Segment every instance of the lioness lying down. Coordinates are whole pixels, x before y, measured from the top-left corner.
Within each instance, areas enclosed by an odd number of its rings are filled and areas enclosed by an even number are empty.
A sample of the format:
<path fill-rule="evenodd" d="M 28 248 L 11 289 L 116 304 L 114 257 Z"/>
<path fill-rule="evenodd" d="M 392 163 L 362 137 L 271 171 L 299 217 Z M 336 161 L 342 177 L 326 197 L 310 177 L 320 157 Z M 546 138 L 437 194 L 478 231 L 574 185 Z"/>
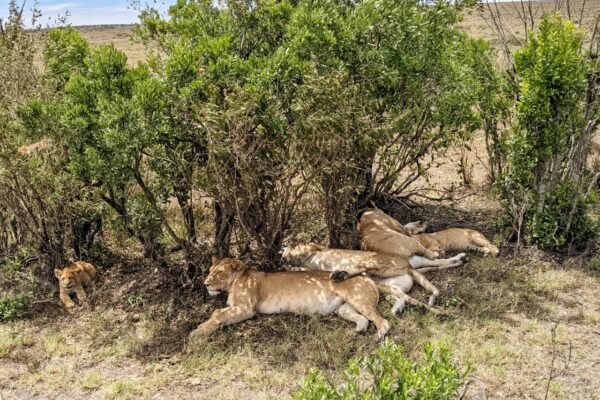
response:
<path fill-rule="evenodd" d="M 55 269 L 54 272 L 56 277 L 59 281 L 59 297 L 62 303 L 68 308 L 75 306 L 75 304 L 68 294 L 75 293 L 79 302 L 82 303 L 86 301 L 87 297 L 83 287 L 89 285 L 97 274 L 93 265 L 83 261 L 76 261 L 61 269 Z"/>
<path fill-rule="evenodd" d="M 418 241 L 410 236 L 421 230 L 420 226 L 414 227 L 402 225 L 379 209 L 369 209 L 363 213 L 358 223 L 357 228 L 361 238 L 360 246 L 362 250 L 397 255 L 407 257 L 414 255 L 420 255 L 430 259 L 434 259 L 440 257 L 438 253 L 427 248 Z"/>
<path fill-rule="evenodd" d="M 441 256 L 447 251 L 464 251 L 473 250 L 488 254 L 498 255 L 499 250 L 479 232 L 471 229 L 457 228 L 452 228 L 428 234 L 418 233 L 425 231 L 427 224 L 419 222 L 403 225 L 379 209 L 375 208 L 366 211 L 361 218 L 357 227 L 361 238 L 361 249 L 391 254 L 405 255 L 408 251 L 415 251 L 415 254 L 423 254 L 430 259 L 430 256 L 415 248 L 414 240 L 431 252 Z M 412 235 L 409 240 L 405 234 Z M 393 229 L 397 234 L 390 233 Z"/>
<path fill-rule="evenodd" d="M 299 314 L 331 313 L 335 311 L 343 318 L 356 324 L 356 331 L 361 332 L 367 330 L 369 321 L 373 322 L 377 329 L 377 339 L 383 338 L 389 329 L 389 323 L 379 313 L 376 308 L 379 298 L 379 292 L 374 282 L 367 277 L 359 276 L 339 282 L 332 281 L 327 273 L 319 271 L 266 273 L 251 269 L 239 260 L 226 258 L 219 260 L 213 257 L 212 265 L 205 283 L 210 295 L 214 295 L 220 291 L 228 292 L 227 307 L 214 311 L 210 319 L 200 325 L 191 333 L 192 337 L 205 336 L 222 326 L 234 324 L 253 317 L 256 313 L 271 314 L 288 312 Z"/>
<path fill-rule="evenodd" d="M 472 229 L 456 228 L 451 228 L 436 232 L 425 234 L 421 234 L 413 236 L 416 239 L 424 246 L 433 251 L 443 254 L 447 251 L 461 251 L 472 250 L 481 252 L 485 255 L 490 254 L 497 256 L 500 250 L 494 245 L 481 233 Z"/>
<path fill-rule="evenodd" d="M 330 277 L 334 280 L 341 280 L 364 273 L 374 279 L 380 291 L 393 296 L 395 301 L 392 311 L 398 315 L 403 311 L 406 302 L 430 309 L 439 295 L 439 291 L 421 272 L 432 270 L 439 270 L 461 266 L 464 262 L 465 253 L 449 259 L 431 260 L 417 256 L 407 257 L 363 251 L 336 249 L 330 249 L 326 247 L 311 243 L 284 249 L 282 254 L 283 260 L 298 268 L 311 270 L 332 271 Z M 405 294 L 413 287 L 413 280 L 432 293 L 427 306 Z M 414 269 L 421 266 L 420 270 Z"/>

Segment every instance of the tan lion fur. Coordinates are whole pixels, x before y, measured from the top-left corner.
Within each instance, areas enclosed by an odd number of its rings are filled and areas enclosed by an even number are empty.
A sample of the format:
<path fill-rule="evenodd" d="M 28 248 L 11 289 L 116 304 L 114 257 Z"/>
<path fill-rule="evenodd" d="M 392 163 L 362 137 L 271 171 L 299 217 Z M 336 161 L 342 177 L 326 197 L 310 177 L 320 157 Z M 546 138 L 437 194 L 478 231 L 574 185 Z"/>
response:
<path fill-rule="evenodd" d="M 409 235 L 415 232 L 405 227 L 379 209 L 369 209 L 362 214 L 357 227 L 361 239 L 360 246 L 362 250 L 397 255 L 407 257 L 414 255 L 420 255 L 430 259 L 438 258 L 439 254 L 426 248 L 418 241 Z"/>
<path fill-rule="evenodd" d="M 82 261 L 75 261 L 62 269 L 55 269 L 54 271 L 55 275 L 59 282 L 59 296 L 62 303 L 69 309 L 75 305 L 68 294 L 75 293 L 79 302 L 82 303 L 87 300 L 87 296 L 83 287 L 90 285 L 95 277 L 96 273 L 94 266 L 92 264 Z"/>
<path fill-rule="evenodd" d="M 413 236 L 416 239 L 423 245 L 431 250 L 436 251 L 442 254 L 448 251 L 460 251 L 473 250 L 481 252 L 486 255 L 491 254 L 495 256 L 499 254 L 499 249 L 494 245 L 481 233 L 475 230 L 460 228 L 451 228 L 436 232 L 425 234 L 421 234 Z"/>
<path fill-rule="evenodd" d="M 284 249 L 282 256 L 283 260 L 296 267 L 312 270 L 331 271 L 330 278 L 338 280 L 364 273 L 375 279 L 377 286 L 381 292 L 397 297 L 393 310 L 397 314 L 404 308 L 404 301 L 412 304 L 431 307 L 439 295 L 439 290 L 419 271 L 414 268 L 411 263 L 415 261 L 427 263 L 428 269 L 439 269 L 452 268 L 463 264 L 463 254 L 449 260 L 427 260 L 420 257 L 411 258 L 400 256 L 373 252 L 339 249 L 332 249 L 312 243 Z M 431 293 L 428 306 L 411 298 L 406 294 L 412 287 L 414 280 Z"/>
<path fill-rule="evenodd" d="M 215 257 L 205 284 L 210 294 L 220 291 L 228 292 L 227 308 L 215 310 L 210 318 L 191 333 L 192 337 L 205 336 L 222 326 L 234 324 L 253 317 L 256 313 L 269 314 L 281 313 L 310 314 L 328 314 L 336 311 L 343 318 L 355 323 L 357 332 L 367 330 L 369 320 L 377 327 L 377 339 L 383 338 L 389 328 L 389 323 L 379 313 L 376 308 L 379 298 L 379 292 L 374 282 L 367 277 L 359 276 L 340 282 L 335 282 L 329 279 L 329 273 L 316 271 L 267 273 L 248 268 L 242 261 L 226 258 L 219 260 Z"/>

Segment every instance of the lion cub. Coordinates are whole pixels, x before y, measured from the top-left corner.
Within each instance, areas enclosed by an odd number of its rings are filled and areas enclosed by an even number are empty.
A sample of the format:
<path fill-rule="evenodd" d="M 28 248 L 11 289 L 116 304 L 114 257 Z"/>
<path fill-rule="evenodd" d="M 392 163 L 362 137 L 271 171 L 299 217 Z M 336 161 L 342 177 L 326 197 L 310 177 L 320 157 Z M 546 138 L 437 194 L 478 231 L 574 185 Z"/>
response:
<path fill-rule="evenodd" d="M 83 287 L 89 285 L 95 277 L 96 273 L 94 266 L 84 261 L 77 261 L 68 265 L 62 269 L 55 269 L 54 272 L 56 277 L 59 281 L 59 297 L 63 304 L 69 309 L 75 305 L 68 294 L 75 293 L 79 302 L 83 302 L 86 301 L 87 297 Z"/>

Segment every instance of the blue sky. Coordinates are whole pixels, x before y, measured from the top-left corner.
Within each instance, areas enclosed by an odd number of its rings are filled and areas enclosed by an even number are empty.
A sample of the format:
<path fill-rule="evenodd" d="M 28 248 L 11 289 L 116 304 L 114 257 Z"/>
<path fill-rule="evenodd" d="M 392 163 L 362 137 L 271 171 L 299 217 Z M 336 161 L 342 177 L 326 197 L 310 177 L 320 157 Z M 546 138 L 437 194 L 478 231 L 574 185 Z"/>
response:
<path fill-rule="evenodd" d="M 133 23 L 137 22 L 137 11 L 132 8 L 129 0 L 38 0 L 38 6 L 41 10 L 43 15 L 39 22 L 44 26 L 49 25 L 51 26 L 56 25 L 57 18 L 64 15 L 68 12 L 69 16 L 68 21 L 73 25 L 125 24 Z M 148 3 L 164 12 L 168 9 L 169 5 L 173 4 L 177 0 L 141 0 L 142 5 Z M 0 0 L 0 18 L 5 18 L 8 12 L 8 0 Z M 25 8 L 28 11 L 26 21 L 29 26 L 31 11 L 34 0 L 27 0 Z M 23 0 L 17 0 L 18 5 L 22 4 Z"/>

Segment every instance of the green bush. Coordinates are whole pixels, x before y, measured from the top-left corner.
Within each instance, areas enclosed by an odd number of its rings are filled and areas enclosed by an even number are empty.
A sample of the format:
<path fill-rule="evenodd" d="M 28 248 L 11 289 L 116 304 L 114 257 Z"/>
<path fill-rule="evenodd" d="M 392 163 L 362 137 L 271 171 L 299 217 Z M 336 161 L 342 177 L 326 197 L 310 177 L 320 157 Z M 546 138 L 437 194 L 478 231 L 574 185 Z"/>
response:
<path fill-rule="evenodd" d="M 15 318 L 18 314 L 21 311 L 28 305 L 29 295 L 25 294 L 20 294 L 15 296 L 4 296 L 0 298 L 0 322 L 4 322 Z"/>
<path fill-rule="evenodd" d="M 425 360 L 421 363 L 415 363 L 405 358 L 400 346 L 388 339 L 384 345 L 368 356 L 355 358 L 350 360 L 344 374 L 346 379 L 339 387 L 327 380 L 319 370 L 313 368 L 302 383 L 301 389 L 293 395 L 294 399 L 317 399 L 321 400 L 336 399 L 439 399 L 447 399 L 455 396 L 470 371 L 470 366 L 462 369 L 453 364 L 449 350 L 444 346 L 435 347 L 430 344 L 426 345 L 424 351 Z"/>
<path fill-rule="evenodd" d="M 507 170 L 497 182 L 507 217 L 511 220 L 514 233 L 528 242 L 546 248 L 558 249 L 583 246 L 596 236 L 596 225 L 588 216 L 588 209 L 597 199 L 588 162 L 589 144 L 598 122 L 595 98 L 600 82 L 592 77 L 598 75 L 598 68 L 591 53 L 586 52 L 584 45 L 585 32 L 570 21 L 564 19 L 558 14 L 544 16 L 539 26 L 539 32 L 532 34 L 528 43 L 515 54 L 514 75 L 515 121 L 502 149 L 506 152 Z"/>

